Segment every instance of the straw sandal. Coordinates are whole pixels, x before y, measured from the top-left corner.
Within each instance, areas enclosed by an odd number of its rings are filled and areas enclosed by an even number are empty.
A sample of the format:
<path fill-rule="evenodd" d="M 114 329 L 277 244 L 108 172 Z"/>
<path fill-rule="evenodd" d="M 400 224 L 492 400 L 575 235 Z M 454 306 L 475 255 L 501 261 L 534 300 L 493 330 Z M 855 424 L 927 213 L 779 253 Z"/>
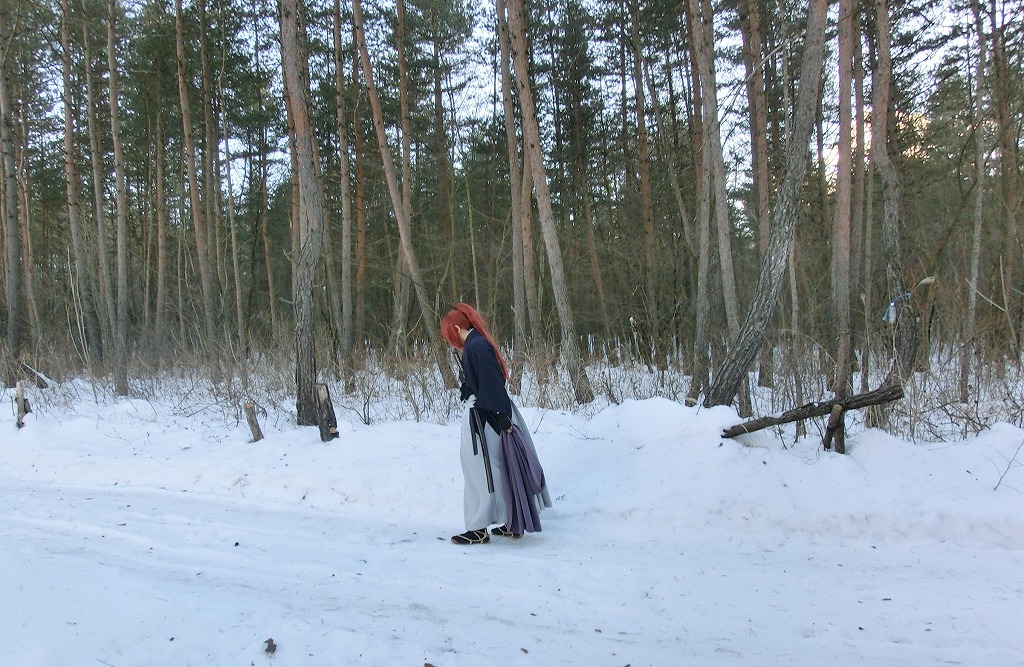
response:
<path fill-rule="evenodd" d="M 473 530 L 457 535 L 451 537 L 452 543 L 459 545 L 464 545 L 483 544 L 489 542 L 490 536 L 486 529 Z"/>
<path fill-rule="evenodd" d="M 524 536 L 520 533 L 514 533 L 508 528 L 506 524 L 491 529 L 491 534 L 497 536 L 509 537 L 514 539 L 518 539 Z"/>

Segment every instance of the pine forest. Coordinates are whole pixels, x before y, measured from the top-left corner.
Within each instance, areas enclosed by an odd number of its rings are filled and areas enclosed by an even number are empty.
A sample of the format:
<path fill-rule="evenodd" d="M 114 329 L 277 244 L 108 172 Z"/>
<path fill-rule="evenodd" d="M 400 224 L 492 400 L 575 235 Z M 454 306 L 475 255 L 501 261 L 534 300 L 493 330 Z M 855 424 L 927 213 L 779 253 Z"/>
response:
<path fill-rule="evenodd" d="M 0 0 L 0 314 L 3 381 L 85 378 L 111 396 L 142 395 L 162 377 L 185 377 L 219 389 L 230 406 L 290 396 L 300 425 L 318 423 L 316 386 L 327 383 L 341 404 L 375 392 L 409 392 L 417 419 L 426 400 L 457 402 L 457 365 L 438 322 L 455 303 L 468 302 L 485 314 L 510 361 L 512 389 L 558 410 L 657 395 L 699 406 L 734 406 L 742 418 L 773 415 L 823 400 L 863 409 L 864 422 L 925 437 L 980 430 L 996 419 L 1024 424 L 1024 171 L 1024 4 L 1019 0 L 530 0 Z M 824 438 L 842 448 L 843 410 L 833 410 Z"/>

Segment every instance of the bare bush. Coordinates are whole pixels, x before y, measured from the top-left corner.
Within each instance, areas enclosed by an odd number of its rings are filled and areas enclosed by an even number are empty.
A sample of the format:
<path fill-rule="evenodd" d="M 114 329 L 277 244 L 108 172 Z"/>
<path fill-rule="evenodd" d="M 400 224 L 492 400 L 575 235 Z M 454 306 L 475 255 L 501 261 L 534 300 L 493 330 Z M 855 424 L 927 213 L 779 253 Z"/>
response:
<path fill-rule="evenodd" d="M 112 379 L 103 374 L 76 373 L 72 367 L 40 360 L 34 363 L 55 380 L 50 389 L 31 391 L 36 418 L 77 411 L 84 402 L 107 406 L 126 399 L 151 402 L 155 413 L 186 420 L 217 419 L 244 425 L 244 405 L 251 400 L 268 420 L 267 427 L 295 423 L 294 362 L 287 354 L 253 349 L 245 361 L 226 355 L 214 369 L 179 353 L 175 361 L 157 367 L 145 366 L 136 356 L 131 367 L 131 397 L 117 396 Z M 1011 358 L 976 356 L 967 401 L 962 400 L 956 361 L 959 349 L 934 347 L 930 364 L 921 364 L 906 384 L 906 397 L 887 412 L 884 429 L 906 439 L 928 441 L 964 438 L 1002 421 L 1024 427 L 1024 372 Z M 661 368 L 647 365 L 628 342 L 591 347 L 587 373 L 598 398 L 584 407 L 577 404 L 571 382 L 554 349 L 516 350 L 515 363 L 524 369 L 516 401 L 520 406 L 592 414 L 610 404 L 660 397 L 682 403 L 691 382 L 682 355 L 669 355 Z M 410 420 L 448 424 L 462 414 L 458 390 L 447 385 L 424 347 L 414 347 L 404 357 L 382 356 L 367 348 L 354 363 L 351 377 L 330 384 L 337 412 L 363 424 Z M 751 379 L 753 411 L 762 416 L 775 414 L 830 397 L 831 359 L 817 342 L 806 338 L 800 344 L 777 348 L 773 388 L 760 387 Z M 885 378 L 888 352 L 883 344 L 871 351 L 873 366 L 867 385 L 875 389 Z M 846 419 L 849 436 L 867 427 L 863 415 L 852 411 Z M 778 438 L 786 440 L 801 437 L 796 425 L 774 427 Z M 806 425 L 820 436 L 822 424 L 812 420 Z"/>

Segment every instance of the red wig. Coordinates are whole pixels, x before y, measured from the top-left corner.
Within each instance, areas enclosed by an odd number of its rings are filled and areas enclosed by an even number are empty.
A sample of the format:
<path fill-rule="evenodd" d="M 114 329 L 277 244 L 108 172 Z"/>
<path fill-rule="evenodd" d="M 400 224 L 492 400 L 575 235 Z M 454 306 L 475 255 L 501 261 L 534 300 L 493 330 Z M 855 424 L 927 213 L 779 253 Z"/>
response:
<path fill-rule="evenodd" d="M 445 315 L 441 322 L 441 332 L 446 341 L 456 348 L 462 350 L 464 344 L 460 337 L 456 327 L 463 329 L 474 329 L 478 332 L 490 343 L 494 350 L 503 375 L 507 380 L 509 376 L 507 365 L 496 343 L 492 337 L 481 314 L 471 306 L 465 303 L 460 303 Z"/>

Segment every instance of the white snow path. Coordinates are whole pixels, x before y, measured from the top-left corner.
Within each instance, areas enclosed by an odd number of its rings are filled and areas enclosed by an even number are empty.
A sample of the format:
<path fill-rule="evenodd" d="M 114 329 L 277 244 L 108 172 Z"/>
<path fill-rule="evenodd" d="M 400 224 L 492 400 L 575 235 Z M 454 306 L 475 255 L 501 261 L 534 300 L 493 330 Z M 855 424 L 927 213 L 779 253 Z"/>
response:
<path fill-rule="evenodd" d="M 691 409 L 656 399 L 607 408 L 593 418 L 529 411 L 556 505 L 542 514 L 544 532 L 473 547 L 455 547 L 447 538 L 461 527 L 461 485 L 456 446 L 459 426 L 406 423 L 343 426 L 342 439 L 323 446 L 311 430 L 288 427 L 251 446 L 237 425 L 176 426 L 173 419 L 124 417 L 107 425 L 87 416 L 40 419 L 0 444 L 0 648 L 12 667 L 143 666 L 333 666 L 362 665 L 654 667 L 685 665 L 1024 665 L 1024 512 L 1021 507 L 1022 468 L 1010 467 L 1000 490 L 992 489 L 1023 434 L 1008 425 L 965 443 L 939 447 L 915 446 L 872 431 L 853 438 L 850 457 L 816 452 L 814 444 L 783 450 L 769 438 L 741 444 L 720 441 L 716 433 L 733 415 Z M 268 637 L 279 647 L 272 656 L 262 650 Z"/>
<path fill-rule="evenodd" d="M 517 541 L 495 538 L 493 545 L 454 548 L 442 526 L 366 521 L 358 515 L 154 489 L 8 484 L 0 498 L 0 564 L 5 580 L 0 626 L 14 632 L 3 643 L 25 665 L 237 664 L 248 659 L 289 665 L 404 664 L 468 665 L 879 664 L 1019 664 L 1023 560 L 1021 553 L 989 552 L 933 543 L 873 546 L 862 541 L 825 544 L 711 531 L 681 539 L 636 527 L 636 541 L 605 538 L 583 526 L 567 526 L 549 511 L 549 530 Z M 262 641 L 272 636 L 280 649 L 272 659 L 262 655 Z"/>

